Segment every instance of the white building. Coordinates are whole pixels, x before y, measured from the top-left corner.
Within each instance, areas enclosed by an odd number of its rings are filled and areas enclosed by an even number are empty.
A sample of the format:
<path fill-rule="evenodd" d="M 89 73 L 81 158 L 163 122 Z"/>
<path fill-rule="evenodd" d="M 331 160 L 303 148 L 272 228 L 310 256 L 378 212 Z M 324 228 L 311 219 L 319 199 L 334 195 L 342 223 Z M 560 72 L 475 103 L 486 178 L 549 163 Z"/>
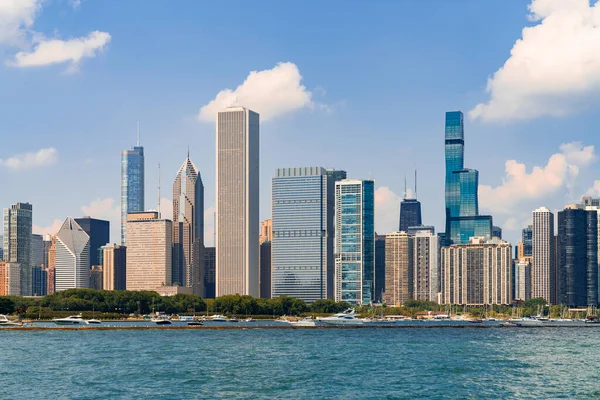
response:
<path fill-rule="evenodd" d="M 526 259 L 522 259 L 515 262 L 515 281 L 514 285 L 515 289 L 515 299 L 524 301 L 531 299 L 531 263 Z"/>
<path fill-rule="evenodd" d="M 216 210 L 217 215 L 216 228 L 216 296 L 231 294 L 250 295 L 258 298 L 259 292 L 259 114 L 242 107 L 233 107 L 217 113 L 216 136 Z"/>
<path fill-rule="evenodd" d="M 536 298 L 540 297 L 553 304 L 555 303 L 555 275 L 556 271 L 555 264 L 555 247 L 554 224 L 554 215 L 547 207 L 542 207 L 533 211 L 532 238 L 532 256 L 531 279 L 531 297 Z"/>
<path fill-rule="evenodd" d="M 90 260 L 90 239 L 88 235 L 73 218 L 68 217 L 61 227 L 56 237 L 56 256 L 55 279 L 55 290 L 58 291 L 75 288 L 89 288 Z"/>

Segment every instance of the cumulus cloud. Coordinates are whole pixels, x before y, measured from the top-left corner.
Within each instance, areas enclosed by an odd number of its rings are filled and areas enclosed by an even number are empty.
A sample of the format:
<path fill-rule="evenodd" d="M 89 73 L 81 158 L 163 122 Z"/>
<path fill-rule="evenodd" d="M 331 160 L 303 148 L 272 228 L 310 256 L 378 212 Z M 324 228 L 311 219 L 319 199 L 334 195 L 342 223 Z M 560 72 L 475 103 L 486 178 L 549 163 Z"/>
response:
<path fill-rule="evenodd" d="M 401 197 L 395 193 L 387 186 L 381 186 L 375 192 L 375 226 L 377 234 L 384 234 L 396 231 L 398 230 L 399 220 L 399 210 L 401 199 Z"/>
<path fill-rule="evenodd" d="M 33 233 L 37 234 L 46 235 L 46 234 L 53 235 L 57 233 L 61 227 L 64 221 L 65 220 L 54 219 L 50 225 L 46 226 L 40 226 L 33 224 L 32 229 Z"/>
<path fill-rule="evenodd" d="M 100 198 L 92 201 L 87 205 L 81 206 L 81 210 L 85 215 L 90 217 L 112 221 L 120 221 L 120 204 L 116 202 L 113 198 Z"/>
<path fill-rule="evenodd" d="M 528 200 L 542 200 L 548 196 L 556 193 L 561 189 L 570 189 L 573 181 L 579 174 L 581 168 L 587 167 L 597 159 L 594 146 L 583 146 L 579 141 L 560 145 L 560 152 L 552 155 L 544 167 L 536 166 L 529 173 L 525 164 L 512 160 L 506 161 L 505 168 L 506 174 L 501 185 L 494 188 L 488 185 L 480 185 L 479 192 L 481 207 L 494 213 L 509 214 L 515 212 L 514 206 Z"/>
<path fill-rule="evenodd" d="M 27 42 L 26 37 L 29 29 L 34 23 L 36 14 L 40 8 L 41 0 L 0 0 L 0 44 L 17 47 L 25 46 Z"/>
<path fill-rule="evenodd" d="M 7 159 L 0 159 L 0 166 L 10 169 L 14 171 L 18 171 L 42 167 L 48 166 L 56 163 L 58 159 L 58 151 L 54 148 L 42 148 L 38 152 L 32 153 L 17 154 Z"/>
<path fill-rule="evenodd" d="M 595 180 L 594 183 L 585 193 L 586 196 L 599 197 L 600 197 L 600 180 Z"/>
<path fill-rule="evenodd" d="M 478 118 L 484 121 L 519 119 L 530 119 L 546 115 L 557 116 L 567 115 L 588 104 L 589 100 L 600 93 L 600 2 L 591 5 L 589 0 L 532 0 L 529 6 L 530 14 L 529 19 L 539 23 L 523 29 L 521 38 L 516 41 L 511 51 L 510 56 L 503 66 L 488 79 L 486 90 L 489 94 L 489 100 L 474 107 L 469 114 L 471 118 Z"/>
<path fill-rule="evenodd" d="M 301 83 L 302 77 L 298 68 L 293 62 L 277 63 L 274 68 L 260 71 L 252 71 L 241 85 L 234 90 L 230 89 L 225 89 L 219 92 L 213 100 L 201 107 L 198 118 L 203 121 L 214 122 L 217 112 L 231 106 L 239 105 L 259 112 L 262 122 L 303 108 L 311 108 L 317 106 L 312 99 L 312 93 Z"/>

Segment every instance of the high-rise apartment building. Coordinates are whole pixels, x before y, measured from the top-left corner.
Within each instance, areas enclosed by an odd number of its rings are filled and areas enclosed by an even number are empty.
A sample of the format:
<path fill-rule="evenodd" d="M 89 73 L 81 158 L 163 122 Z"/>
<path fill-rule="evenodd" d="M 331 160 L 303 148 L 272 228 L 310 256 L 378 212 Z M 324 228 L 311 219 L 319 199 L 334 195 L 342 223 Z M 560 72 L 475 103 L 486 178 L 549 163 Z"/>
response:
<path fill-rule="evenodd" d="M 558 253 L 559 257 L 557 265 L 557 303 L 566 305 L 570 307 L 587 306 L 595 307 L 598 303 L 598 219 L 596 210 L 587 211 L 583 209 L 574 207 L 568 208 L 558 212 Z"/>
<path fill-rule="evenodd" d="M 259 290 L 259 114 L 242 107 L 232 107 L 218 113 L 216 133 L 216 210 L 217 214 L 216 233 L 216 296 L 231 294 L 250 295 L 258 298 Z"/>
<path fill-rule="evenodd" d="M 103 290 L 126 290 L 126 259 L 127 249 L 125 246 L 113 245 L 108 245 L 103 247 L 103 269 L 102 267 L 103 275 Z"/>
<path fill-rule="evenodd" d="M 198 169 L 191 160 L 189 154 L 177 173 L 173 186 L 173 260 L 172 283 L 192 289 L 195 294 L 199 295 L 204 293 L 203 281 L 204 259 L 204 188 L 201 176 Z"/>
<path fill-rule="evenodd" d="M 78 225 L 87 233 L 90 238 L 90 267 L 94 265 L 102 265 L 101 255 L 101 248 L 110 242 L 110 222 L 105 220 L 96 219 L 89 216 L 83 216 L 85 217 L 75 219 Z"/>
<path fill-rule="evenodd" d="M 374 300 L 375 266 L 374 195 L 374 180 L 343 180 L 335 183 L 335 217 L 334 221 L 335 237 L 335 251 L 334 296 L 335 300 L 361 305 L 370 303 Z"/>
<path fill-rule="evenodd" d="M 155 290 L 162 286 L 170 286 L 172 275 L 172 220 L 160 219 L 158 212 L 151 211 L 147 212 L 131 213 L 127 215 L 128 220 L 126 226 L 127 234 L 126 267 L 126 290 Z"/>
<path fill-rule="evenodd" d="M 21 272 L 21 268 L 18 263 L 14 263 L 2 261 L 0 264 L 0 296 L 17 296 L 21 295 L 20 284 Z"/>
<path fill-rule="evenodd" d="M 32 273 L 30 260 L 31 256 L 32 220 L 32 205 L 28 203 L 17 203 L 4 210 L 4 251 L 3 260 L 12 263 L 18 263 L 21 269 L 20 274 L 20 296 L 30 296 L 32 292 Z"/>
<path fill-rule="evenodd" d="M 384 296 L 384 302 L 392 306 L 398 306 L 413 298 L 414 281 L 413 280 L 413 238 L 409 236 L 406 232 L 394 232 L 386 235 L 385 244 L 386 280 Z"/>
<path fill-rule="evenodd" d="M 556 304 L 555 291 L 555 247 L 554 224 L 554 215 L 547 207 L 542 207 L 533 211 L 532 238 L 532 256 L 531 279 L 531 294 L 532 298 L 543 298 L 548 302 L 552 304 Z"/>
<path fill-rule="evenodd" d="M 528 259 L 518 260 L 515 264 L 515 270 L 514 295 L 514 299 L 524 301 L 531 299 L 531 263 Z"/>
<path fill-rule="evenodd" d="M 216 284 L 216 251 L 215 247 L 205 247 L 205 257 L 204 278 L 204 282 L 205 298 L 215 298 Z"/>
<path fill-rule="evenodd" d="M 417 300 L 422 300 L 438 302 L 438 295 L 441 291 L 441 279 L 440 261 L 439 257 L 440 253 L 440 244 L 439 237 L 432 233 L 426 230 L 416 232 L 412 239 L 413 247 L 412 251 L 413 257 L 412 263 L 413 267 L 413 298 Z"/>
<path fill-rule="evenodd" d="M 61 291 L 74 288 L 89 288 L 90 254 L 90 240 L 89 236 L 77 223 L 73 218 L 68 217 L 63 224 L 56 236 L 56 256 L 55 279 L 55 291 Z"/>
<path fill-rule="evenodd" d="M 468 244 L 471 237 L 484 237 L 487 241 L 492 235 L 492 217 L 479 215 L 478 202 L 478 170 L 464 168 L 464 132 L 463 115 L 461 111 L 446 112 L 445 139 L 445 159 L 446 167 L 445 182 L 446 228 L 445 235 L 447 244 Z"/>
<path fill-rule="evenodd" d="M 144 155 L 144 148 L 140 145 L 139 136 L 139 126 L 138 128 L 138 140 L 137 145 L 130 150 L 122 151 L 121 156 L 121 245 L 126 245 L 126 231 L 127 213 L 143 212 L 145 208 L 144 203 L 145 178 Z"/>
<path fill-rule="evenodd" d="M 386 277 L 385 272 L 386 271 L 385 264 L 386 250 L 385 245 L 385 241 L 386 235 L 379 235 L 375 234 L 375 294 L 374 292 L 375 301 L 380 303 L 384 302 L 385 282 Z"/>
<path fill-rule="evenodd" d="M 317 167 L 277 168 L 276 175 L 272 180 L 272 208 L 271 277 L 272 297 L 287 296 L 299 298 L 307 302 L 333 297 L 333 268 L 334 264 L 333 247 L 334 189 L 333 181 L 324 168 Z"/>

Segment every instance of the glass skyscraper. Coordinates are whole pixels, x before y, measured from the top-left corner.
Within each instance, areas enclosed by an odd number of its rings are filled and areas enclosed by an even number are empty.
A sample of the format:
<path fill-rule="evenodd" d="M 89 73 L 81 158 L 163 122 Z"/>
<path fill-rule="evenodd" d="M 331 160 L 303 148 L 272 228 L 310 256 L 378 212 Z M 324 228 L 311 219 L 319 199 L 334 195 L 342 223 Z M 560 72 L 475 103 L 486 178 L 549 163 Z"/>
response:
<path fill-rule="evenodd" d="M 446 167 L 445 182 L 446 228 L 445 236 L 447 245 L 454 244 L 468 244 L 471 237 L 483 237 L 487 240 L 491 239 L 492 229 L 492 216 L 479 216 L 478 203 L 478 170 L 464 168 L 464 132 L 463 115 L 461 111 L 446 112 L 445 139 L 445 159 Z"/>
<path fill-rule="evenodd" d="M 528 225 L 527 227 L 522 230 L 523 255 L 525 257 L 531 257 L 532 255 L 532 232 L 533 230 L 532 225 Z"/>
<path fill-rule="evenodd" d="M 20 296 L 30 296 L 32 293 L 32 272 L 30 259 L 31 259 L 32 223 L 32 205 L 28 203 L 17 203 L 4 210 L 4 251 L 3 260 L 7 262 L 20 264 Z"/>
<path fill-rule="evenodd" d="M 374 200 L 374 180 L 343 180 L 336 183 L 335 190 L 335 300 L 347 302 L 351 304 L 369 304 L 374 300 L 375 264 Z"/>
<path fill-rule="evenodd" d="M 333 177 L 323 168 L 317 167 L 277 168 L 276 175 L 272 180 L 272 231 L 271 254 L 271 297 L 288 296 L 299 298 L 307 302 L 333 297 L 333 228 L 334 206 L 334 186 Z"/>
<path fill-rule="evenodd" d="M 126 150 L 121 153 L 121 244 L 126 245 L 126 222 L 128 213 L 144 211 L 144 184 L 145 180 L 144 175 L 144 149 L 140 144 L 138 135 L 138 144 L 131 150 Z"/>
<path fill-rule="evenodd" d="M 410 227 L 418 226 L 422 224 L 421 213 L 421 203 L 416 199 L 410 199 L 406 198 L 401 201 L 400 208 L 400 213 L 399 230 L 407 233 Z"/>

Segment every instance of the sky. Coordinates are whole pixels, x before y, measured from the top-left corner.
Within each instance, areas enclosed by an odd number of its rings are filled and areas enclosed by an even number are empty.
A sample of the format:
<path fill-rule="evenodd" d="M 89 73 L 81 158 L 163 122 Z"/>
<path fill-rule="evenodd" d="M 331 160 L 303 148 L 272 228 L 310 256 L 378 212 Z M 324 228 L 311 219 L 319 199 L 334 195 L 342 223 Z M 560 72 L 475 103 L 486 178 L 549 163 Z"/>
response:
<path fill-rule="evenodd" d="M 206 244 L 212 245 L 215 196 L 215 111 L 237 103 L 260 113 L 260 218 L 270 218 L 270 186 L 276 167 L 321 166 L 347 170 L 349 178 L 376 180 L 376 231 L 381 234 L 396 230 L 406 175 L 411 188 L 414 168 L 418 169 L 418 199 L 422 202 L 423 222 L 444 231 L 444 112 L 461 109 L 465 114 L 465 167 L 479 169 L 480 214 L 491 214 L 507 240 L 516 244 L 534 209 L 544 205 L 556 211 L 586 194 L 600 196 L 597 152 L 600 95 L 600 6 L 587 0 L 441 0 L 290 2 L 271 1 L 249 2 L 51 0 L 0 0 L 0 206 L 29 201 L 33 206 L 34 233 L 55 233 L 66 216 L 89 216 L 111 220 L 111 241 L 119 242 L 120 196 L 120 152 L 135 145 L 137 120 L 146 156 L 146 209 L 156 209 L 158 202 L 158 163 L 161 167 L 161 212 L 170 218 L 173 180 L 188 151 L 201 174 L 205 189 Z"/>

